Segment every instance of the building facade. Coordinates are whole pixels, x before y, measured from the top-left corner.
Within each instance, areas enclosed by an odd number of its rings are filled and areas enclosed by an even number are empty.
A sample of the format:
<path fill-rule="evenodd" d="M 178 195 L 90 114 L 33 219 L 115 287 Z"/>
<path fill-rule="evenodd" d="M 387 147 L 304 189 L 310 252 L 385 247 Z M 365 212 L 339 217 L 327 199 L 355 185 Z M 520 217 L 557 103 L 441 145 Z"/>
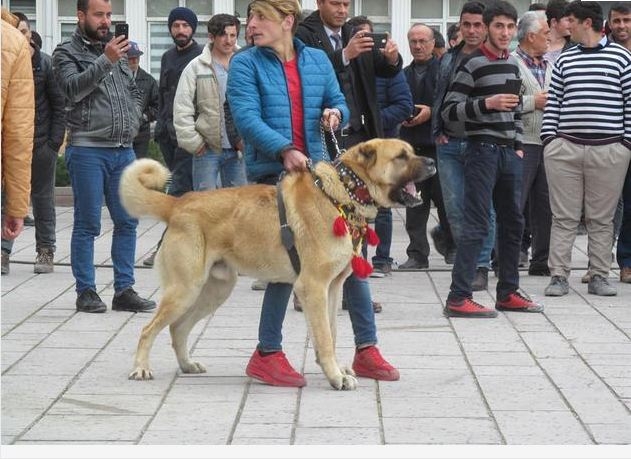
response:
<path fill-rule="evenodd" d="M 161 54 L 172 45 L 167 26 L 167 19 L 170 9 L 179 6 L 186 6 L 196 12 L 200 22 L 197 29 L 196 38 L 200 43 L 207 43 L 207 30 L 205 24 L 213 14 L 222 13 L 237 14 L 245 23 L 245 14 L 249 0 L 111 0 L 113 12 L 113 22 L 128 22 L 131 40 L 138 42 L 145 54 L 141 58 L 141 65 L 158 79 Z M 375 30 L 381 32 L 388 31 L 399 45 L 406 65 L 411 59 L 407 44 L 406 33 L 412 23 L 422 22 L 444 33 L 451 24 L 458 22 L 460 9 L 467 0 L 351 0 L 351 16 L 361 14 L 369 17 L 375 24 Z M 2 0 L 2 5 L 13 11 L 22 11 L 32 22 L 32 26 L 42 37 L 44 51 L 51 53 L 56 45 L 71 34 L 76 26 L 76 0 Z M 530 0 L 513 0 L 512 2 L 520 14 L 526 11 L 531 3 L 536 3 Z M 316 8 L 316 0 L 301 0 L 303 9 L 312 10 Z M 606 14 L 612 1 L 600 1 Z M 243 32 L 239 41 L 243 44 Z"/>

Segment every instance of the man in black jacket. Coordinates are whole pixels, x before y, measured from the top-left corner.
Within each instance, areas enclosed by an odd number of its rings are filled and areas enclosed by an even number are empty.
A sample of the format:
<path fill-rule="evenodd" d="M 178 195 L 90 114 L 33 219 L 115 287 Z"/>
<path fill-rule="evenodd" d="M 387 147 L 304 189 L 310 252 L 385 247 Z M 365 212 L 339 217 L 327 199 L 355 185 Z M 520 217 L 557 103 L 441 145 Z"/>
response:
<path fill-rule="evenodd" d="M 175 45 L 169 49 L 162 55 L 159 83 L 159 111 L 155 128 L 155 138 L 158 143 L 166 164 L 172 174 L 168 194 L 175 196 L 180 196 L 185 193 L 193 190 L 192 173 L 192 155 L 183 149 L 179 148 L 175 128 L 173 124 L 173 104 L 181 73 L 191 60 L 201 54 L 203 47 L 193 39 L 198 22 L 196 14 L 191 10 L 185 7 L 177 7 L 171 10 L 168 19 L 169 32 Z M 157 249 L 142 262 L 146 266 L 153 266 Z M 158 249 L 162 240 L 157 245 Z"/>
<path fill-rule="evenodd" d="M 377 49 L 372 39 L 363 31 L 353 34 L 352 26 L 346 23 L 350 0 L 317 0 L 318 9 L 299 24 L 296 36 L 306 44 L 324 50 L 331 60 L 350 111 L 350 120 L 343 120 L 345 127 L 336 133 L 341 148 L 347 148 L 370 139 L 384 136 L 377 96 L 376 77 L 393 78 L 402 68 L 402 59 L 398 52 L 397 44 L 388 39 L 383 50 Z M 344 284 L 344 303 L 349 311 L 357 348 L 353 365 L 356 375 L 381 380 L 399 380 L 399 372 L 384 359 L 376 346 L 377 340 L 374 312 L 375 305 L 380 309 L 378 304 L 373 304 L 368 282 L 351 274 Z M 331 154 L 335 156 L 335 151 L 330 149 Z"/>
<path fill-rule="evenodd" d="M 53 262 L 56 240 L 56 221 L 54 192 L 57 155 L 64 138 L 64 98 L 54 79 L 51 57 L 43 52 L 32 42 L 29 19 L 22 13 L 14 13 L 19 20 L 18 28 L 30 43 L 31 58 L 35 91 L 35 126 L 31 172 L 31 198 L 35 223 L 35 234 L 37 254 L 34 267 L 34 273 L 49 273 L 53 271 Z M 13 240 L 2 239 L 2 250 L 6 257 L 7 264 L 3 264 L 3 275 L 9 272 L 9 262 L 8 258 L 13 246 Z"/>
<path fill-rule="evenodd" d="M 431 127 L 432 108 L 439 67 L 439 61 L 433 54 L 435 42 L 434 30 L 426 25 L 418 23 L 412 26 L 408 32 L 408 41 L 413 60 L 404 70 L 405 75 L 412 94 L 416 110 L 414 117 L 402 123 L 400 134 L 400 138 L 410 143 L 414 148 L 417 155 L 436 159 L 436 150 Z M 445 210 L 438 175 L 436 175 L 416 186 L 421 190 L 423 201 L 421 206 L 406 209 L 406 228 L 410 241 L 407 250 L 408 260 L 399 266 L 400 269 L 415 270 L 427 268 L 430 249 L 427 237 L 427 224 L 430 213 L 431 201 L 435 202 L 443 235 L 445 262 L 452 264 L 455 257 L 455 248 Z"/>
<path fill-rule="evenodd" d="M 138 134 L 134 140 L 133 147 L 137 158 L 143 158 L 147 157 L 148 147 L 150 136 L 150 122 L 156 120 L 158 109 L 158 85 L 154 77 L 139 66 L 139 58 L 143 53 L 136 42 L 129 41 L 130 48 L 127 53 L 129 66 L 133 73 L 136 85 L 142 94 L 143 102 L 143 111 Z"/>

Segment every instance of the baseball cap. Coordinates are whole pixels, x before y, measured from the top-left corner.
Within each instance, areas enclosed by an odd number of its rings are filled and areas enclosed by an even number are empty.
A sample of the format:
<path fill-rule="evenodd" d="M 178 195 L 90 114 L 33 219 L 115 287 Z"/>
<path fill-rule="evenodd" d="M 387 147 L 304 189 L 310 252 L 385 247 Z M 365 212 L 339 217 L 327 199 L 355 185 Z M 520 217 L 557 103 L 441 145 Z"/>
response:
<path fill-rule="evenodd" d="M 144 54 L 140 49 L 137 43 L 132 41 L 129 41 L 129 46 L 130 46 L 127 52 L 127 56 L 130 57 L 138 57 Z"/>

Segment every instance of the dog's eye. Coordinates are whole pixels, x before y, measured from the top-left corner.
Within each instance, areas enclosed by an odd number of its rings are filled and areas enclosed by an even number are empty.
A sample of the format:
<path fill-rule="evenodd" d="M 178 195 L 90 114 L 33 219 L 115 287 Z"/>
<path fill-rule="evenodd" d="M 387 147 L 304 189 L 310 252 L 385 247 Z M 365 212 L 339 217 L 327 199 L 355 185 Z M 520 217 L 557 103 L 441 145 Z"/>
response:
<path fill-rule="evenodd" d="M 395 159 L 403 161 L 406 161 L 408 157 L 406 153 L 405 152 L 401 152 L 396 158 L 395 156 Z"/>

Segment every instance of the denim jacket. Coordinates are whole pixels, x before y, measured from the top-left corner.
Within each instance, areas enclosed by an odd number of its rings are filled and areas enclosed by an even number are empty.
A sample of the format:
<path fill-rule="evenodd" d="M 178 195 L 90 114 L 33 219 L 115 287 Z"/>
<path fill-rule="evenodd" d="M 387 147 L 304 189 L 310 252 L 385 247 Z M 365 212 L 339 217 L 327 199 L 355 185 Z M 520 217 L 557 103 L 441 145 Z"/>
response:
<path fill-rule="evenodd" d="M 132 73 L 124 57 L 113 65 L 103 52 L 104 44 L 88 40 L 77 27 L 71 38 L 58 45 L 53 54 L 53 70 L 61 90 L 65 97 L 66 125 L 68 129 L 68 143 L 75 146 L 112 148 L 131 146 L 138 131 L 142 114 L 142 96 L 134 81 Z"/>

